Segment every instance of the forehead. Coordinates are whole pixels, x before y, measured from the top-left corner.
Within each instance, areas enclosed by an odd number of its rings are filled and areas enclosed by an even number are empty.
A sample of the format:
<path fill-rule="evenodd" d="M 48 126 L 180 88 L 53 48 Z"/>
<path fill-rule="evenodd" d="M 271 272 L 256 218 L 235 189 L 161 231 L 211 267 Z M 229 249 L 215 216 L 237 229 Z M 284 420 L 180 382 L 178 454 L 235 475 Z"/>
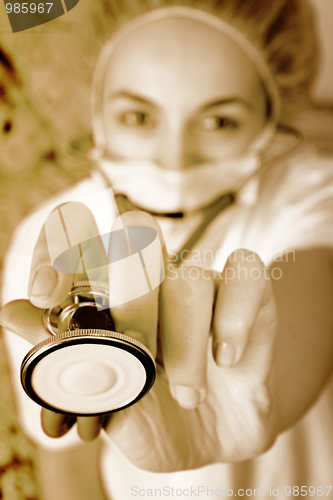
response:
<path fill-rule="evenodd" d="M 106 77 L 106 91 L 111 92 L 120 88 L 158 101 L 162 98 L 178 99 L 197 100 L 199 96 L 202 101 L 218 98 L 228 94 L 237 95 L 249 98 L 259 84 L 259 78 L 255 67 L 250 59 L 236 43 L 223 33 L 203 22 L 196 20 L 180 18 L 166 18 L 141 25 L 125 36 L 117 45 L 109 61 Z"/>

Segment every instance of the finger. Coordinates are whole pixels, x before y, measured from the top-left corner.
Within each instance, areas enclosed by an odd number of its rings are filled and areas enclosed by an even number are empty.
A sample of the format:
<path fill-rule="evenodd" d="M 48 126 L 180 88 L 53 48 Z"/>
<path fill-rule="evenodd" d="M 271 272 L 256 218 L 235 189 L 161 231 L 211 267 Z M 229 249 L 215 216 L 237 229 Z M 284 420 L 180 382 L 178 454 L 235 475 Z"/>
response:
<path fill-rule="evenodd" d="M 99 436 L 100 431 L 103 426 L 104 420 L 104 415 L 100 416 L 96 416 L 86 417 L 81 416 L 77 417 L 77 427 L 78 433 L 82 440 L 86 442 L 91 442 Z"/>
<path fill-rule="evenodd" d="M 160 228 L 156 220 L 147 213 L 136 211 L 122 214 L 121 220 L 117 220 L 111 231 L 109 255 L 110 267 L 109 276 L 111 313 L 115 324 L 116 330 L 130 335 L 148 347 L 154 357 L 156 356 L 156 343 L 158 316 L 159 285 L 164 276 L 164 266 L 163 253 L 165 256 L 165 248 Z"/>
<path fill-rule="evenodd" d="M 52 266 L 51 257 L 50 252 L 53 256 L 62 254 L 66 248 L 63 240 L 64 236 L 58 212 L 62 209 L 60 205 L 50 215 L 41 231 L 36 244 L 34 250 L 28 288 L 28 293 L 30 301 L 36 306 L 42 308 L 52 307 L 62 302 L 71 288 L 74 276 L 74 271 L 71 273 L 58 273 Z M 78 259 L 75 259 L 75 269 L 78 264 Z"/>
<path fill-rule="evenodd" d="M 94 217 L 88 208 L 81 203 L 72 202 L 57 207 L 49 216 L 41 231 L 34 250 L 28 289 L 30 301 L 36 306 L 42 308 L 48 308 L 56 306 L 64 300 L 72 286 L 76 273 L 85 273 L 88 268 L 99 266 L 103 269 L 106 259 L 105 252 Z M 83 245 L 85 249 L 83 258 Z"/>
<path fill-rule="evenodd" d="M 0 312 L 0 324 L 5 328 L 11 331 L 33 344 L 36 344 L 50 337 L 51 336 L 42 325 L 41 310 L 35 307 L 27 300 L 18 300 L 7 303 Z"/>
<path fill-rule="evenodd" d="M 266 268 L 258 255 L 248 250 L 238 250 L 231 254 L 223 272 L 217 296 L 214 314 L 213 331 L 214 336 L 213 343 L 213 353 L 216 363 L 222 367 L 231 367 L 235 365 L 241 360 L 255 322 L 260 310 L 268 284 L 269 277 L 266 272 Z"/>
<path fill-rule="evenodd" d="M 41 413 L 41 423 L 43 431 L 50 437 L 54 437 L 55 438 L 60 437 L 67 433 L 74 424 L 75 422 L 75 417 L 73 417 L 54 412 L 45 408 L 42 408 Z"/>
<path fill-rule="evenodd" d="M 266 268 L 267 274 L 266 284 L 259 310 L 250 333 L 249 338 L 241 358 L 244 369 L 254 363 L 257 367 L 258 374 L 267 368 L 272 366 L 271 364 L 275 356 L 276 334 L 277 326 L 277 308 L 271 280 L 269 270 Z"/>
<path fill-rule="evenodd" d="M 193 267 L 189 268 L 181 267 L 171 271 L 166 277 L 161 287 L 160 308 L 160 324 L 163 358 L 172 396 L 176 399 L 181 406 L 188 409 L 194 408 L 205 399 L 207 390 L 206 384 L 207 358 L 207 346 L 211 323 L 214 289 L 213 281 L 210 276 L 204 273 L 202 269 Z"/>

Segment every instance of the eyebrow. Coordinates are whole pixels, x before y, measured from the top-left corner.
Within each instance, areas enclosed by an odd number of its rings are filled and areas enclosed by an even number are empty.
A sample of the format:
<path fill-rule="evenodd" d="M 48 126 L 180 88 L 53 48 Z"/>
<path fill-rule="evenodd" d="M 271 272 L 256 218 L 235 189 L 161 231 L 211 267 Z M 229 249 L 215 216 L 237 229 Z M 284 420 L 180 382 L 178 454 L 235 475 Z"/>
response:
<path fill-rule="evenodd" d="M 201 112 L 209 111 L 211 109 L 215 107 L 231 104 L 239 104 L 253 112 L 254 108 L 252 103 L 240 97 L 233 96 L 214 101 L 204 105 L 200 109 Z M 109 95 L 108 98 L 112 100 L 119 98 L 126 98 L 134 100 L 142 104 L 153 106 L 155 108 L 161 107 L 155 102 L 148 99 L 141 95 L 125 90 L 120 90 Z"/>
<path fill-rule="evenodd" d="M 205 105 L 201 108 L 201 111 L 207 111 L 214 107 L 232 104 L 237 103 L 235 104 L 240 104 L 248 109 L 252 111 L 254 110 L 252 103 L 251 103 L 245 99 L 238 97 L 234 96 L 236 97 L 231 97 L 220 99 L 216 101 L 214 101 Z"/>
<path fill-rule="evenodd" d="M 141 95 L 124 90 L 121 90 L 116 92 L 109 94 L 108 99 L 113 100 L 119 98 L 127 98 L 133 100 L 134 100 L 143 104 L 149 105 L 154 107 L 156 108 L 160 107 L 157 104 L 149 99 L 148 99 Z"/>

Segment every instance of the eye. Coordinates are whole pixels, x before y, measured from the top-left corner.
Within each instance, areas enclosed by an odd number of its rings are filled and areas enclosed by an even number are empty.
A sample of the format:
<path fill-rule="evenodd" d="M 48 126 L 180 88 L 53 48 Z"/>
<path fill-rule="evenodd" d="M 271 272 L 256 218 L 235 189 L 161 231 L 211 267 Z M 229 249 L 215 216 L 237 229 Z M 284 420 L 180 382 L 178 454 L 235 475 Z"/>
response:
<path fill-rule="evenodd" d="M 204 131 L 208 131 L 225 130 L 230 131 L 238 129 L 240 125 L 239 122 L 231 118 L 220 116 L 209 116 L 201 119 L 199 124 L 199 128 Z"/>
<path fill-rule="evenodd" d="M 154 122 L 153 118 L 148 113 L 140 111 L 130 111 L 121 115 L 121 120 L 126 126 L 131 127 L 149 127 L 153 126 Z"/>

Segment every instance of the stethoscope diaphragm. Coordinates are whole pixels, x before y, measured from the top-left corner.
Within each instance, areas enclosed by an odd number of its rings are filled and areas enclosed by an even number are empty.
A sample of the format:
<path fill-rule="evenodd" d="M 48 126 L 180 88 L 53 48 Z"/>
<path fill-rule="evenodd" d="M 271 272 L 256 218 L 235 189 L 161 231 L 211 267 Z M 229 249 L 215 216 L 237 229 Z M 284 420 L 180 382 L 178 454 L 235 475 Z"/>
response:
<path fill-rule="evenodd" d="M 43 312 L 43 323 L 53 336 L 38 344 L 27 353 L 21 365 L 21 384 L 30 398 L 41 406 L 59 413 L 86 416 L 100 415 L 118 411 L 134 404 L 148 392 L 154 383 L 156 372 L 155 362 L 149 350 L 142 344 L 132 337 L 113 331 L 114 326 L 108 309 L 98 310 L 95 300 L 107 300 L 107 292 L 99 286 L 94 287 L 86 282 L 82 282 L 75 285 L 63 304 Z M 85 324 L 91 328 L 84 328 Z M 105 327 L 93 328 L 101 325 Z"/>
<path fill-rule="evenodd" d="M 151 388 L 155 379 L 155 362 L 147 348 L 132 338 L 122 334 L 105 330 L 85 329 L 61 333 L 40 343 L 30 350 L 22 362 L 21 373 L 21 381 L 26 392 L 35 402 L 44 407 L 60 413 L 86 416 L 104 414 L 121 410 L 133 404 L 144 396 Z"/>

